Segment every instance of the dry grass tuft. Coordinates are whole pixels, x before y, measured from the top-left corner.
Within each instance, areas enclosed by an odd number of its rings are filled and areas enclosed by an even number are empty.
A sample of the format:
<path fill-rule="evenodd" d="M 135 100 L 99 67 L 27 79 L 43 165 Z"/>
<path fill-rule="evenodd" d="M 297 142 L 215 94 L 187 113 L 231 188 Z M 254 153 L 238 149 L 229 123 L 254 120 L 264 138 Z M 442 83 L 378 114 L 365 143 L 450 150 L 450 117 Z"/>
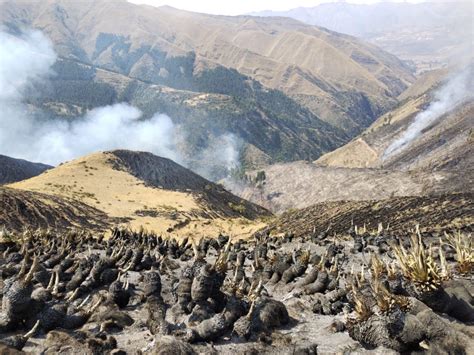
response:
<path fill-rule="evenodd" d="M 354 284 L 352 287 L 352 291 L 354 302 L 354 309 L 356 313 L 358 321 L 362 321 L 366 320 L 372 316 L 373 312 L 369 307 L 366 302 L 364 302 L 363 298 L 358 289 Z"/>
<path fill-rule="evenodd" d="M 305 250 L 300 256 L 299 259 L 302 264 L 306 265 L 308 264 L 310 259 L 311 253 L 309 250 Z"/>
<path fill-rule="evenodd" d="M 408 251 L 401 245 L 392 245 L 393 249 L 402 271 L 404 277 L 411 281 L 423 291 L 435 290 L 440 287 L 442 281 L 449 277 L 445 264 L 441 268 L 436 262 L 433 256 L 431 246 L 427 251 L 423 245 L 420 234 L 419 232 L 411 236 L 411 247 Z"/>
<path fill-rule="evenodd" d="M 372 254 L 371 261 L 371 272 L 374 278 L 379 279 L 381 276 L 385 271 L 385 267 L 383 263 L 380 259 L 376 254 Z"/>
<path fill-rule="evenodd" d="M 393 309 L 398 308 L 404 310 L 409 309 L 410 303 L 407 297 L 392 294 L 382 283 L 378 278 L 372 278 L 371 285 L 372 293 L 377 303 L 378 308 L 381 313 L 386 313 Z"/>
<path fill-rule="evenodd" d="M 458 231 L 452 235 L 445 232 L 445 236 L 447 240 L 447 244 L 453 248 L 456 252 L 456 260 L 457 264 L 456 267 L 457 271 L 461 274 L 470 274 L 474 272 L 474 245 L 471 234 L 464 234 Z M 443 250 L 440 247 L 440 257 Z"/>

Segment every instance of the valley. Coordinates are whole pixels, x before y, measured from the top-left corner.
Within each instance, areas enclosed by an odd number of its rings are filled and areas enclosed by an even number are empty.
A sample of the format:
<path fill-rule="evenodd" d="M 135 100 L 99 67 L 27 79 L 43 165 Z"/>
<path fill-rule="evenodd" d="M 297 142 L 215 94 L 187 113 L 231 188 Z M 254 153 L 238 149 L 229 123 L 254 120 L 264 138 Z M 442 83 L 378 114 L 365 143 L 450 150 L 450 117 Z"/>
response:
<path fill-rule="evenodd" d="M 453 193 L 472 192 L 473 180 L 473 145 L 472 128 L 474 123 L 473 98 L 469 95 L 450 106 L 443 98 L 450 97 L 451 93 L 446 91 L 446 71 L 436 71 L 422 77 L 400 96 L 401 103 L 396 108 L 380 117 L 362 133 L 345 145 L 322 156 L 313 162 L 300 161 L 270 165 L 248 172 L 237 180 L 228 179 L 227 184 L 234 193 L 278 213 L 294 208 L 305 208 L 317 203 L 332 201 L 388 200 L 395 197 L 440 195 Z M 414 139 L 387 157 L 386 152 L 401 140 L 413 126 L 417 129 L 410 134 Z M 466 76 L 467 90 L 471 90 L 474 80 L 472 67 L 468 67 L 463 72 Z M 265 175 L 265 180 L 256 182 L 256 178 L 259 173 Z M 428 116 L 428 112 L 433 112 L 432 116 Z M 427 117 L 427 123 L 422 122 Z"/>
<path fill-rule="evenodd" d="M 348 36 L 341 35 L 292 20 L 257 19 L 247 16 L 231 18 L 189 13 L 168 7 L 150 8 L 136 6 L 126 2 L 91 1 L 81 2 L 82 8 L 73 2 L 59 0 L 43 2 L 5 1 L 0 4 L 0 21 L 10 33 L 16 33 L 26 26 L 41 30 L 51 40 L 58 58 L 52 69 L 54 73 L 48 83 L 35 83 L 37 95 L 31 105 L 59 118 L 75 118 L 92 108 L 125 101 L 137 106 L 148 119 L 155 113 L 167 113 L 180 128 L 185 138 L 178 148 L 193 165 L 191 151 L 213 149 L 206 135 L 217 138 L 224 134 L 233 134 L 243 139 L 241 150 L 257 152 L 242 163 L 251 165 L 263 159 L 270 162 L 315 159 L 341 145 L 368 126 L 381 114 L 396 105 L 396 97 L 415 80 L 411 70 L 395 57 L 386 52 Z M 132 14 L 135 22 L 120 20 Z M 250 38 L 258 38 L 259 46 L 252 45 Z M 116 19 L 120 26 L 111 26 L 110 18 Z"/>

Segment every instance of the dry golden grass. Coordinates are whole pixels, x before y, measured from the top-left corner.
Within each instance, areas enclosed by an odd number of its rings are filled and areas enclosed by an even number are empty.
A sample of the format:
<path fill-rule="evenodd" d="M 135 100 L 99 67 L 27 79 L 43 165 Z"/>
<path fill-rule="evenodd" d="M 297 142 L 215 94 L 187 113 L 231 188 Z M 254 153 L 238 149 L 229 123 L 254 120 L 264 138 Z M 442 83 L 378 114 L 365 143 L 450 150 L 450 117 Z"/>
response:
<path fill-rule="evenodd" d="M 405 278 L 411 281 L 423 291 L 428 291 L 431 289 L 436 289 L 440 286 L 441 282 L 449 276 L 449 273 L 446 267 L 446 263 L 442 254 L 440 254 L 441 260 L 441 266 L 438 265 L 433 256 L 431 246 L 427 251 L 425 248 L 421 240 L 421 235 L 417 229 L 417 233 L 412 235 L 411 240 L 411 247 L 407 250 L 401 245 L 393 245 L 393 250 L 398 261 L 400 267 Z"/>
<path fill-rule="evenodd" d="M 367 320 L 373 313 L 373 312 L 369 307 L 366 302 L 364 302 L 363 298 L 358 289 L 355 285 L 353 285 L 352 290 L 353 297 L 354 301 L 354 309 L 356 313 L 358 320 L 361 321 Z"/>
<path fill-rule="evenodd" d="M 326 166 L 337 167 L 360 168 L 372 167 L 378 163 L 378 153 L 371 147 L 367 144 L 363 138 L 359 138 L 331 152 L 324 155 L 315 161 L 316 164 Z"/>
<path fill-rule="evenodd" d="M 209 235 L 215 235 L 221 232 L 244 238 L 266 225 L 260 221 L 253 222 L 243 218 L 221 218 L 211 219 L 202 217 L 204 207 L 212 209 L 212 206 L 202 206 L 192 193 L 167 190 L 145 186 L 143 182 L 125 171 L 112 169 L 112 162 L 116 160 L 115 156 L 109 153 L 96 153 L 85 157 L 69 162 L 36 177 L 10 185 L 10 187 L 18 189 L 41 192 L 71 198 L 87 204 L 105 212 L 108 216 L 122 220 L 123 225 L 133 229 L 143 227 L 149 231 L 165 234 L 172 228 L 172 235 L 198 237 Z M 146 212 L 137 215 L 137 211 Z"/>
<path fill-rule="evenodd" d="M 372 277 L 376 278 L 376 279 L 380 278 L 382 274 L 387 270 L 385 270 L 385 266 L 383 263 L 377 255 L 378 254 L 373 254 L 371 258 L 371 263 L 370 268 L 371 266 L 371 271 Z"/>
<path fill-rule="evenodd" d="M 464 234 L 459 231 L 453 234 L 444 233 L 447 240 L 447 244 L 451 246 L 456 252 L 456 264 L 457 271 L 461 274 L 470 274 L 474 272 L 474 243 L 471 234 Z M 442 248 L 440 248 L 440 252 L 442 252 Z"/>
<path fill-rule="evenodd" d="M 187 212 L 200 208 L 191 195 L 192 194 L 145 187 L 144 183 L 126 172 L 112 169 L 109 161 L 114 159 L 113 155 L 105 153 L 97 153 L 89 156 L 85 159 L 81 158 L 64 164 L 55 169 L 31 179 L 10 185 L 10 187 L 59 195 L 80 200 L 101 210 L 113 217 L 127 217 L 132 212 L 143 209 L 172 210 L 179 212 Z"/>
<path fill-rule="evenodd" d="M 427 101 L 427 96 L 420 96 L 420 97 L 409 100 L 402 105 L 395 109 L 383 115 L 376 120 L 365 132 L 375 131 L 384 125 L 391 124 L 405 120 L 411 116 L 412 116 L 420 111 L 420 107 Z"/>

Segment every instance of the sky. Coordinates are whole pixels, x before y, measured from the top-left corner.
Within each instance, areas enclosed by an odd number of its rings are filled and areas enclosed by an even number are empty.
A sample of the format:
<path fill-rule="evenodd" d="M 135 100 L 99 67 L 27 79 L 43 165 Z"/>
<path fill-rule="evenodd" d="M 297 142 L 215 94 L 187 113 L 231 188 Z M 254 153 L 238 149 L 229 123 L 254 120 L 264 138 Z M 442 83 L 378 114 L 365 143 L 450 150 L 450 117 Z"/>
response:
<path fill-rule="evenodd" d="M 264 10 L 283 11 L 298 7 L 311 7 L 326 2 L 337 2 L 330 0 L 127 0 L 130 2 L 140 4 L 146 4 L 156 6 L 168 5 L 177 8 L 191 11 L 223 15 L 235 15 Z M 369 4 L 381 2 L 381 0 L 349 0 L 348 3 Z M 392 2 L 408 2 L 415 3 L 422 2 L 425 0 L 388 0 Z M 388 2 L 387 0 L 383 2 Z"/>

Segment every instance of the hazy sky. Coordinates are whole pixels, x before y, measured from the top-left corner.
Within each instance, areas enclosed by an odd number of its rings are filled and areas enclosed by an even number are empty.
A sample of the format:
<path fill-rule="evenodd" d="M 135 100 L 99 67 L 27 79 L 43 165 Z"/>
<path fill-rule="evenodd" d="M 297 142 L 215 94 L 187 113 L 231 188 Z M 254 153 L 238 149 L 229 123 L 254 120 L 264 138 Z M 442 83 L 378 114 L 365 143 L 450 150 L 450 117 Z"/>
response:
<path fill-rule="evenodd" d="M 337 0 L 332 1 L 330 0 L 128 0 L 131 2 L 141 4 L 147 4 L 157 6 L 168 5 L 176 8 L 199 12 L 227 15 L 236 15 L 256 11 L 268 10 L 281 11 L 297 7 L 308 7 L 315 6 L 321 3 L 328 2 L 336 2 Z M 348 0 L 349 3 L 367 4 L 381 2 L 381 0 Z M 422 2 L 425 0 L 411 0 L 407 1 L 401 0 L 389 0 L 393 2 L 409 2 L 413 3 Z"/>

